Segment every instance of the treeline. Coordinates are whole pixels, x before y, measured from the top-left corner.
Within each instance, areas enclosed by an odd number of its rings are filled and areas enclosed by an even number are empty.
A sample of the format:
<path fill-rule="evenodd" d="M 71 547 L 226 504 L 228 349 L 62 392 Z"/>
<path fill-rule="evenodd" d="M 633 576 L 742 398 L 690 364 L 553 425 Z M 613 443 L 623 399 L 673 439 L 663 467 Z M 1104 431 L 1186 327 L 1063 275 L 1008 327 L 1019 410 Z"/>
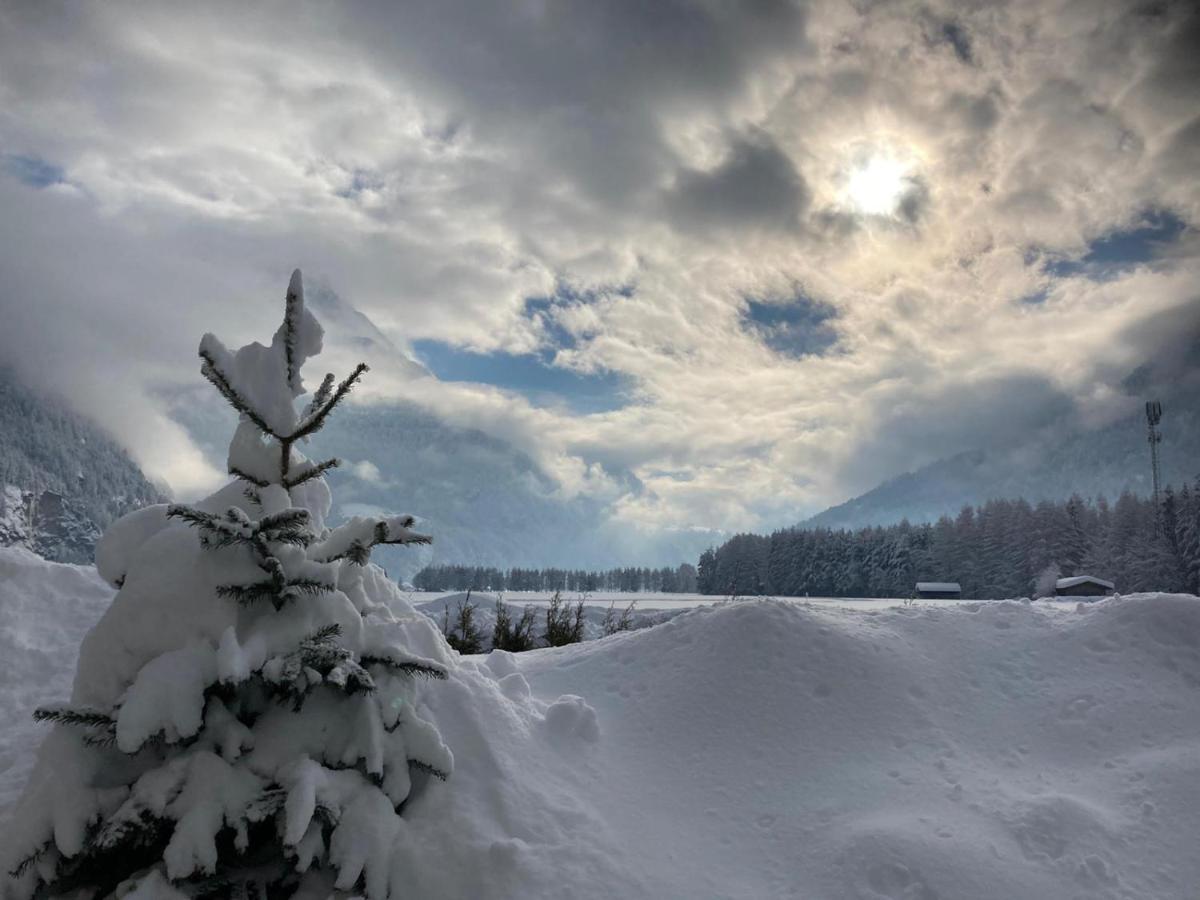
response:
<path fill-rule="evenodd" d="M 650 568 L 628 567 L 595 572 L 552 568 L 536 569 L 513 568 L 509 569 L 459 565 L 439 565 L 427 567 L 414 577 L 412 586 L 421 591 L 536 591 L 543 592 L 564 591 L 585 593 L 606 591 L 635 592 L 695 593 L 697 589 L 697 569 L 686 563 L 677 567 Z"/>
<path fill-rule="evenodd" d="M 893 526 L 843 530 L 790 528 L 768 535 L 740 534 L 700 556 L 697 587 L 703 594 L 858 597 L 911 597 L 916 581 L 951 581 L 961 583 L 964 598 L 1000 598 L 1051 594 L 1057 577 L 1088 574 L 1114 582 L 1118 592 L 1156 591 L 1200 593 L 1200 477 L 1194 487 L 1165 491 L 1157 516 L 1153 501 L 1125 493 L 1111 506 L 1103 497 L 1091 502 L 1075 496 L 1064 502 L 1041 502 L 1034 506 L 1024 500 L 991 500 L 977 509 L 967 505 L 956 518 L 944 517 L 933 524 L 914 525 L 905 521 Z"/>

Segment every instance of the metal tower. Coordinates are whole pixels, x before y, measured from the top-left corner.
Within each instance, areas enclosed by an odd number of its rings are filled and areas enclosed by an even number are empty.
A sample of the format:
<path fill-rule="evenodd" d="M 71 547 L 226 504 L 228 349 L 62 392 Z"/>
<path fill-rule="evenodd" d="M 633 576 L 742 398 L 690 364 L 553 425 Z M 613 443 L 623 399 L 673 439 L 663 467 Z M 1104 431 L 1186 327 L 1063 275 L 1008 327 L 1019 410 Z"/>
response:
<path fill-rule="evenodd" d="M 1162 416 L 1162 405 L 1158 400 L 1146 401 L 1145 407 L 1148 426 L 1148 440 L 1151 450 L 1153 481 L 1153 496 L 1156 516 L 1160 509 L 1160 492 L 1161 482 L 1159 445 L 1162 441 L 1162 436 L 1158 429 Z"/>

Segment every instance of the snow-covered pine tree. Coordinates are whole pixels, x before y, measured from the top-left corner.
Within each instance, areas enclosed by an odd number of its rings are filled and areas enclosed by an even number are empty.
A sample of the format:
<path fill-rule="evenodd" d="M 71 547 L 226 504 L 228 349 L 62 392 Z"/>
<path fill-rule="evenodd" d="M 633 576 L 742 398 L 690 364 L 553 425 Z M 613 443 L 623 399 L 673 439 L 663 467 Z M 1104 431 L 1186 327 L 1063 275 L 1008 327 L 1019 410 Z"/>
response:
<path fill-rule="evenodd" d="M 426 543 L 410 517 L 355 519 L 329 530 L 330 493 L 322 476 L 336 461 L 310 462 L 295 446 L 318 430 L 367 369 L 361 364 L 340 384 L 329 374 L 299 412 L 302 364 L 321 349 L 322 329 L 305 307 L 299 270 L 288 288 L 284 321 L 269 347 L 254 342 L 232 353 L 210 333 L 200 342 L 201 371 L 241 416 L 227 458 L 233 482 L 197 505 L 150 506 L 113 524 L 96 550 L 100 573 L 120 589 L 110 609 L 84 641 L 70 705 L 37 711 L 39 718 L 55 723 L 0 848 L 9 876 L 1 893 L 7 898 L 71 896 L 82 898 L 274 897 L 389 896 L 404 882 L 391 857 L 407 826 L 399 814 L 417 784 L 449 775 L 453 758 L 421 708 L 419 678 L 445 678 L 449 655 L 432 622 L 415 613 L 369 556 L 374 545 Z"/>

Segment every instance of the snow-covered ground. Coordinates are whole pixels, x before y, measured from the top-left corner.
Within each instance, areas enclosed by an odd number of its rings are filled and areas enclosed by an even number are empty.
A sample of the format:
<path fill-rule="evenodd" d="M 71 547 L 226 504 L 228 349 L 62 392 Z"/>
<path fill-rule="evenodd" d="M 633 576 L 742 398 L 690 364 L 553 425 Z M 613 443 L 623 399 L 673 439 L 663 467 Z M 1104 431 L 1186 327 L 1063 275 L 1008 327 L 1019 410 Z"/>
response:
<path fill-rule="evenodd" d="M 47 730 L 33 721 L 31 714 L 37 706 L 66 700 L 70 696 L 79 644 L 112 600 L 114 590 L 100 578 L 94 567 L 50 563 L 23 547 L 0 547 L 0 722 L 0 815 L 13 802 L 32 766 L 32 749 Z"/>
<path fill-rule="evenodd" d="M 396 864 L 404 868 L 412 897 L 779 898 L 870 900 L 1195 900 L 1200 871 L 1200 601 L 1190 596 L 1134 595 L 1085 605 L 1006 602 L 892 606 L 753 601 L 692 608 L 657 626 L 565 648 L 463 658 L 447 682 L 430 685 L 426 699 L 455 758 L 454 775 L 411 801 Z M 45 563 L 23 550 L 0 549 L 0 815 L 14 800 L 41 727 L 26 723 L 33 705 L 67 696 L 77 644 L 112 594 L 90 569 Z"/>

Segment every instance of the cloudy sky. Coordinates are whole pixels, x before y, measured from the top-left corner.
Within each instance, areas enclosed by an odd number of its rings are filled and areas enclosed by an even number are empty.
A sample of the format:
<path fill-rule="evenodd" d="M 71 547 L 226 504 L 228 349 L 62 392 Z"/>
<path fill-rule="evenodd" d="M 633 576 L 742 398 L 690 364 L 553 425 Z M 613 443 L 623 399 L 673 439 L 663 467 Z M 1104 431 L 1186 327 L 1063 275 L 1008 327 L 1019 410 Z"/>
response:
<path fill-rule="evenodd" d="M 163 388 L 196 383 L 195 341 L 208 329 L 231 341 L 269 337 L 291 268 L 337 292 L 436 377 L 384 365 L 359 400 L 416 399 L 455 423 L 480 427 L 530 452 L 567 494 L 603 496 L 617 518 L 649 525 L 751 528 L 790 522 L 942 455 L 1050 427 L 1094 427 L 1132 407 L 1116 385 L 1134 367 L 1200 327 L 1200 22 L 1188 2 L 856 2 L 523 0 L 489 3 L 430 2 L 221 4 L 7 2 L 0 6 L 0 358 L 105 418 L 148 471 L 188 495 L 221 477 L 164 412 Z"/>

